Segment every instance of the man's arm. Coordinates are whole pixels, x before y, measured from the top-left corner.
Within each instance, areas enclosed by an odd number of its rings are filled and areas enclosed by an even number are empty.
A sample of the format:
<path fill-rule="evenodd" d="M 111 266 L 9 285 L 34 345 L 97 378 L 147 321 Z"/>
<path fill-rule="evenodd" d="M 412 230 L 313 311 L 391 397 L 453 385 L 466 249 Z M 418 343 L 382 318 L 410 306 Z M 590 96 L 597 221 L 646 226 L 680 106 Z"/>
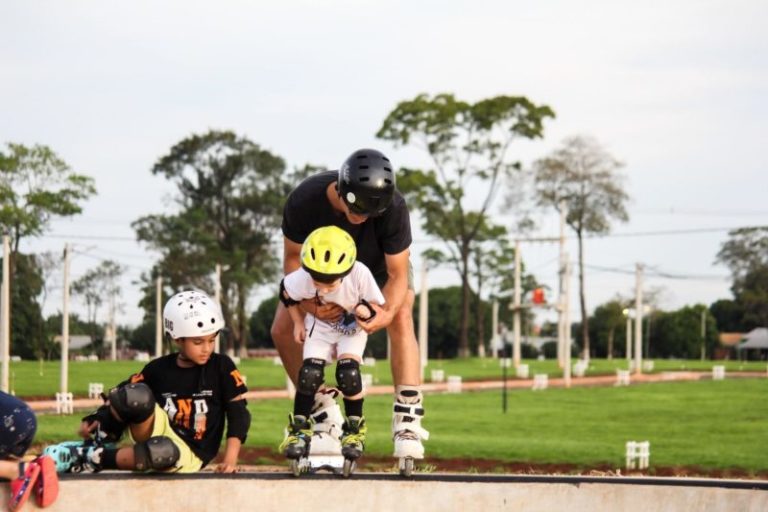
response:
<path fill-rule="evenodd" d="M 368 322 L 358 321 L 361 327 L 370 334 L 389 325 L 404 303 L 408 289 L 408 280 L 409 260 L 410 250 L 407 249 L 395 255 L 385 254 L 385 259 L 388 275 L 388 279 L 382 291 L 386 301 L 383 307 L 376 304 L 370 304 L 377 314 Z"/>
<path fill-rule="evenodd" d="M 284 236 L 284 275 L 287 275 L 301 267 L 300 256 L 302 244 L 297 243 Z"/>

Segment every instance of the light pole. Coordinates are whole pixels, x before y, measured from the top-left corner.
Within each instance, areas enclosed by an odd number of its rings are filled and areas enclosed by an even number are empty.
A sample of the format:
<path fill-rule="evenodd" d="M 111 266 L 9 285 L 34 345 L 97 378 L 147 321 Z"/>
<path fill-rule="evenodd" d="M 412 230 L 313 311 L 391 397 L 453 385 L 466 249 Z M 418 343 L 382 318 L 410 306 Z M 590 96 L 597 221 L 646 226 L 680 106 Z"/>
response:
<path fill-rule="evenodd" d="M 626 319 L 626 358 L 628 362 L 632 360 L 632 319 L 634 315 L 634 310 L 630 308 L 624 308 L 622 312 Z"/>

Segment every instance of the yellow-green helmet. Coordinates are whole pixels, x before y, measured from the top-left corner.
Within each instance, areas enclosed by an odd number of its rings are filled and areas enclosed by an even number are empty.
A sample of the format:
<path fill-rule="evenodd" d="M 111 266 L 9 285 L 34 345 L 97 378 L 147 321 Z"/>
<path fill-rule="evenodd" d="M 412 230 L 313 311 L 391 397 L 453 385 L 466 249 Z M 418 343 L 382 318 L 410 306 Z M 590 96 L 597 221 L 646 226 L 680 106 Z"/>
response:
<path fill-rule="evenodd" d="M 324 226 L 313 231 L 304 241 L 301 252 L 301 265 L 311 275 L 314 280 L 321 282 L 332 282 L 349 274 L 356 260 L 357 252 L 354 240 L 347 232 L 337 226 Z"/>

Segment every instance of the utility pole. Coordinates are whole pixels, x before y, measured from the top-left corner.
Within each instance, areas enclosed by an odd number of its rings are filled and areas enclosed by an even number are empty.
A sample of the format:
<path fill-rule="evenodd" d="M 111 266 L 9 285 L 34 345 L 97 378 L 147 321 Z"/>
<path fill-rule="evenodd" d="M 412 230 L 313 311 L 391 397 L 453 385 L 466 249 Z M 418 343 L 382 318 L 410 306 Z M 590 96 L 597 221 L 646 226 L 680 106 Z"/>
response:
<path fill-rule="evenodd" d="M 521 273 L 520 269 L 521 263 L 521 245 L 519 240 L 515 240 L 514 281 L 514 289 L 513 302 L 514 306 L 513 323 L 513 364 L 516 369 L 519 367 L 521 358 L 521 348 L 520 346 L 521 340 Z"/>
<path fill-rule="evenodd" d="M 626 359 L 628 363 L 632 360 L 632 327 L 631 308 L 626 308 L 622 311 L 626 316 Z"/>
<path fill-rule="evenodd" d="M 704 361 L 706 357 L 706 348 L 705 344 L 706 336 L 706 308 L 703 308 L 701 314 L 701 360 Z"/>
<path fill-rule="evenodd" d="M 426 258 L 422 258 L 420 299 L 419 302 L 419 326 L 418 339 L 420 354 L 420 362 L 421 366 L 422 382 L 426 381 L 426 370 L 428 363 L 428 263 Z"/>
<path fill-rule="evenodd" d="M 635 301 L 635 373 L 639 375 L 642 373 L 642 331 L 643 309 L 643 297 L 642 286 L 643 276 L 643 265 L 637 262 L 636 267 L 636 278 Z"/>
<path fill-rule="evenodd" d="M 564 306 L 563 322 L 564 326 L 564 346 L 565 350 L 564 355 L 564 379 L 566 388 L 571 388 L 571 343 L 572 345 L 570 322 L 570 291 L 571 265 L 566 252 L 565 257 L 565 262 L 564 283 L 563 290 L 565 299 Z"/>
<path fill-rule="evenodd" d="M 494 297 L 492 304 L 492 329 L 491 346 L 492 358 L 498 358 L 500 341 L 499 336 L 499 328 L 498 324 L 499 310 L 499 305 L 498 300 Z"/>
<path fill-rule="evenodd" d="M 0 300 L 1 305 L 0 310 L 0 337 L 2 341 L 2 376 L 0 384 L 0 388 L 4 393 L 9 393 L 10 331 L 10 272 L 9 268 L 10 248 L 9 237 L 6 233 L 3 237 L 2 287 L 2 296 Z"/>
<path fill-rule="evenodd" d="M 156 325 L 155 354 L 155 358 L 161 357 L 163 348 L 162 345 L 163 339 L 162 332 L 163 334 L 162 317 L 162 277 L 157 277 L 156 282 Z"/>
<path fill-rule="evenodd" d="M 117 337 L 115 321 L 115 313 L 116 307 L 115 300 L 115 296 L 113 293 L 110 297 L 109 316 L 109 327 L 108 336 L 110 343 L 110 353 L 112 362 L 117 360 L 117 352 L 116 345 Z"/>
<path fill-rule="evenodd" d="M 65 243 L 64 254 L 64 262 L 63 275 L 64 279 L 63 286 L 62 334 L 61 343 L 61 362 L 60 385 L 60 392 L 65 395 L 68 391 L 69 331 L 69 309 L 70 287 L 69 281 L 70 261 L 70 256 L 69 245 Z"/>
<path fill-rule="evenodd" d="M 215 300 L 221 309 L 221 271 L 222 273 L 221 264 L 217 263 L 215 269 L 216 274 L 215 285 Z M 220 353 L 220 334 L 217 334 L 215 338 L 214 349 L 215 353 Z"/>
<path fill-rule="evenodd" d="M 567 260 L 567 255 L 565 251 L 565 245 L 566 239 L 565 234 L 568 209 L 567 204 L 564 200 L 560 200 L 559 205 L 560 216 L 559 251 L 559 266 L 558 273 L 559 277 L 558 288 L 558 292 L 559 296 L 558 301 L 559 304 L 563 304 L 567 301 L 564 297 L 565 279 Z M 565 364 L 565 349 L 566 327 L 563 311 L 558 311 L 558 334 L 557 355 L 560 368 L 564 368 Z"/>

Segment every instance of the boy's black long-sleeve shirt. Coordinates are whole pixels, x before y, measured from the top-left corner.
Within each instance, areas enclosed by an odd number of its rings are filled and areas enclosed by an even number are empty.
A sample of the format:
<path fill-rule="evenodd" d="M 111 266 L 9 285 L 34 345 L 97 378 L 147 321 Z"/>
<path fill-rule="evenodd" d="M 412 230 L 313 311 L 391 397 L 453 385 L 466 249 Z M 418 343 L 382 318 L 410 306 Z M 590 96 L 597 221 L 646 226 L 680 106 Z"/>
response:
<path fill-rule="evenodd" d="M 168 415 L 172 428 L 187 444 L 194 453 L 207 465 L 218 452 L 224 432 L 226 411 L 230 401 L 248 391 L 240 373 L 231 359 L 225 355 L 213 353 L 205 365 L 198 365 L 188 368 L 183 368 L 177 365 L 177 354 L 173 353 L 151 361 L 141 371 L 130 378 L 129 382 L 133 383 L 144 382 L 152 390 L 158 404 Z"/>

